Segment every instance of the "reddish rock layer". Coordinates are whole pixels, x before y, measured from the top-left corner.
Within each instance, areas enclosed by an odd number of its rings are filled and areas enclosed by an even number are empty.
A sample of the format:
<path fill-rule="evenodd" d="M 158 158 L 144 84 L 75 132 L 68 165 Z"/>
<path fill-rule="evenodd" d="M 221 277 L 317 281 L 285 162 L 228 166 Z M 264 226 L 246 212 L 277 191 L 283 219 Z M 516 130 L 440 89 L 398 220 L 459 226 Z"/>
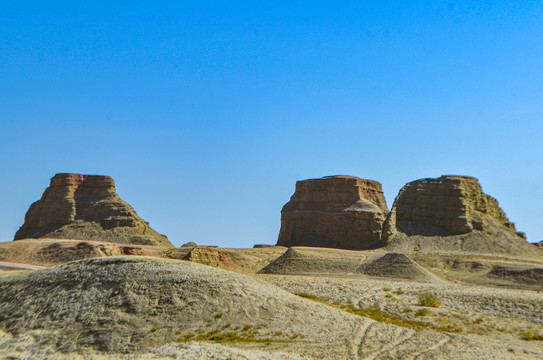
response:
<path fill-rule="evenodd" d="M 388 210 L 380 183 L 351 176 L 332 176 L 318 179 L 313 179 L 297 182 L 295 193 L 281 211 L 281 228 L 277 244 L 281 246 L 305 246 L 330 247 L 348 249 L 363 249 L 371 246 L 379 241 L 383 222 L 386 217 Z"/>

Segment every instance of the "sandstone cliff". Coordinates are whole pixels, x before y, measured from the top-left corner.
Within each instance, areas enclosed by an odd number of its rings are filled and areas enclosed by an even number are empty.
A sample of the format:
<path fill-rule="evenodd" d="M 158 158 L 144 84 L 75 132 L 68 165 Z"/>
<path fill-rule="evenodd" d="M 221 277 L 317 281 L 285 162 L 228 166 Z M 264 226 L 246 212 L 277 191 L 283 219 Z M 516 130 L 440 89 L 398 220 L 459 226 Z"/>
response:
<path fill-rule="evenodd" d="M 372 246 L 379 241 L 383 223 L 388 212 L 387 206 L 380 183 L 351 176 L 333 176 L 317 179 L 313 179 L 297 182 L 295 193 L 281 211 L 281 228 L 277 244 L 283 246 L 302 246 L 327 247 L 358 250 Z"/>
<path fill-rule="evenodd" d="M 526 241 L 524 234 L 516 231 L 515 226 L 507 217 L 494 198 L 483 193 L 481 186 L 476 178 L 463 176 L 443 176 L 436 179 L 422 179 L 406 184 L 399 192 L 383 228 L 382 244 L 392 250 L 410 252 L 416 251 L 429 252 L 456 251 L 480 253 L 528 254 L 531 248 Z"/>
<path fill-rule="evenodd" d="M 57 174 L 51 179 L 50 187 L 45 190 L 41 199 L 31 205 L 25 216 L 25 222 L 15 235 L 14 239 L 38 238 L 96 240 L 109 242 L 148 245 L 173 246 L 164 235 L 159 234 L 150 227 L 148 223 L 139 217 L 132 207 L 125 202 L 117 195 L 113 179 L 107 176 L 72 174 Z"/>

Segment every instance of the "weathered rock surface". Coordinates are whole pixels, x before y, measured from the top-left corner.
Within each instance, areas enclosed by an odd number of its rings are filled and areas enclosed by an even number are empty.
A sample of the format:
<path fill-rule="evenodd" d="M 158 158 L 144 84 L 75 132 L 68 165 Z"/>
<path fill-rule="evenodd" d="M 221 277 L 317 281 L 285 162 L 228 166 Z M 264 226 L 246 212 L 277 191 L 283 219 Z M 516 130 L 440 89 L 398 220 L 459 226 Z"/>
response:
<path fill-rule="evenodd" d="M 184 244 L 180 247 L 195 247 L 198 245 L 194 242 L 188 242 Z"/>
<path fill-rule="evenodd" d="M 207 358 L 200 355 L 209 351 L 213 341 L 226 343 L 219 356 L 214 349 L 208 358 L 227 359 L 259 358 L 266 359 L 287 358 L 280 353 L 306 359 L 390 359 L 411 358 L 444 359 L 492 359 L 499 358 L 540 359 L 543 351 L 537 344 L 504 337 L 499 338 L 455 335 L 438 331 L 419 331 L 372 320 L 293 295 L 278 287 L 251 277 L 184 261 L 134 257 L 120 257 L 84 260 L 28 273 L 15 273 L 0 277 L 0 353 L 6 358 L 29 359 L 43 358 L 78 359 Z M 332 280 L 320 286 L 321 291 L 333 290 L 332 296 L 342 295 L 351 286 L 347 279 L 339 279 L 340 287 Z M 260 357 L 235 348 L 251 350 L 257 347 L 267 352 Z M 363 295 L 377 287 L 364 284 L 355 287 Z M 295 292 L 303 291 L 303 284 L 296 284 Z M 534 313 L 533 309 L 520 308 L 520 312 Z M 185 352 L 190 346 L 195 357 Z M 470 291 L 477 301 L 481 296 Z M 177 341 L 186 346 L 176 348 Z M 198 346 L 208 347 L 198 352 Z M 493 297 L 491 305 L 497 303 Z"/>
<path fill-rule="evenodd" d="M 333 176 L 317 179 L 311 179 L 297 182 L 295 193 L 281 211 L 281 228 L 277 244 L 281 246 L 305 246 L 338 248 L 356 250 L 370 247 L 379 241 L 383 224 L 388 212 L 386 203 L 380 183 L 351 176 Z"/>
<path fill-rule="evenodd" d="M 400 191 L 383 227 L 382 244 L 391 250 L 406 252 L 453 252 L 457 251 L 474 253 L 497 254 L 523 254 L 530 255 L 530 249 L 534 248 L 528 244 L 523 233 L 517 232 L 514 225 L 507 217 L 494 198 L 483 193 L 481 186 L 476 178 L 463 176 L 443 176 L 436 179 L 422 179 L 406 184 Z"/>
<path fill-rule="evenodd" d="M 543 249 L 543 241 L 541 241 L 539 242 L 533 244 L 538 247 Z"/>
<path fill-rule="evenodd" d="M 164 235 L 159 234 L 150 227 L 148 223 L 141 219 L 130 205 L 125 202 L 117 195 L 113 179 L 107 176 L 72 174 L 57 174 L 51 179 L 50 186 L 43 194 L 41 199 L 31 205 L 25 217 L 25 222 L 15 235 L 15 240 L 29 238 L 43 238 L 93 240 L 144 245 L 173 246 Z"/>

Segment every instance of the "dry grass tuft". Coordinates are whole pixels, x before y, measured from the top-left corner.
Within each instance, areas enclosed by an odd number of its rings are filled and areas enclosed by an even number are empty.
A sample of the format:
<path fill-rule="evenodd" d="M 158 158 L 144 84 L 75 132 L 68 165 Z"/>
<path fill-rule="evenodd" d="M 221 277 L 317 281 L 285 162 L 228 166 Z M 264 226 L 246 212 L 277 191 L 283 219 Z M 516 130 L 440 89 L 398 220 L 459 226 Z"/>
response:
<path fill-rule="evenodd" d="M 418 295 L 419 305 L 423 306 L 432 307 L 439 307 L 441 304 L 436 295 L 428 292 L 424 293 L 422 293 Z"/>

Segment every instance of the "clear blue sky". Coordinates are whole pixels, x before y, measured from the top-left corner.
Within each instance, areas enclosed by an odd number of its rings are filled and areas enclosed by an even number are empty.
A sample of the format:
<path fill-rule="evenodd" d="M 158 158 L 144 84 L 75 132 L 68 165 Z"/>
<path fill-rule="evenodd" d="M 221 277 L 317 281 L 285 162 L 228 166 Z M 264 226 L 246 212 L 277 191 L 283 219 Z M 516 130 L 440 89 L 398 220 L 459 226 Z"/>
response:
<path fill-rule="evenodd" d="M 233 247 L 250 247 L 256 243 L 276 243 L 280 225 L 280 210 L 293 193 L 296 180 L 343 173 L 382 182 L 389 207 L 403 184 L 421 178 L 452 174 L 477 176 L 485 192 L 497 198 L 508 216 L 532 242 L 543 240 L 543 6 L 540 1 L 281 1 L 267 2 L 145 1 L 3 1 L 0 16 L 0 189 L 0 241 L 11 240 L 30 204 L 39 199 L 54 173 L 67 172 L 113 175 L 119 194 L 156 230 L 167 235 L 176 246 L 189 241 Z"/>

